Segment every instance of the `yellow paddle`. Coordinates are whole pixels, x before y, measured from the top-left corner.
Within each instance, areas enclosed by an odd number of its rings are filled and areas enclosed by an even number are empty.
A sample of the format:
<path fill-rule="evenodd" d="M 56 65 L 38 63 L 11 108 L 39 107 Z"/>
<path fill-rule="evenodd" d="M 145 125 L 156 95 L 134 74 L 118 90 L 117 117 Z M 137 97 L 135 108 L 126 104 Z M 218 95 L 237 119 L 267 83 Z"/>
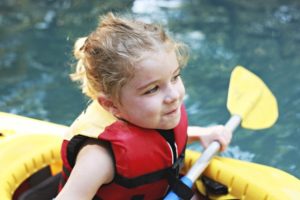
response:
<path fill-rule="evenodd" d="M 227 102 L 227 107 L 231 114 L 232 115 L 239 115 L 242 120 L 241 126 L 248 129 L 262 129 L 271 127 L 276 121 L 278 117 L 278 112 L 277 103 L 276 99 L 272 93 L 261 79 L 254 74 L 244 68 L 238 65 L 233 71 L 231 77 L 229 87 Z"/>
<path fill-rule="evenodd" d="M 227 122 L 225 126 L 233 132 L 238 127 L 240 123 L 242 127 L 250 129 L 262 129 L 270 127 L 275 123 L 278 117 L 278 110 L 276 98 L 260 78 L 251 72 L 240 66 L 237 66 L 233 71 L 230 79 L 227 103 L 227 107 L 231 114 L 231 118 Z M 202 173 L 208 165 L 213 156 L 219 151 L 221 146 L 219 142 L 214 141 L 207 147 L 199 159 L 195 163 L 185 176 L 180 180 L 191 188 L 193 184 Z M 165 198 L 165 200 L 174 200 L 179 198 L 174 192 L 170 192 Z"/>

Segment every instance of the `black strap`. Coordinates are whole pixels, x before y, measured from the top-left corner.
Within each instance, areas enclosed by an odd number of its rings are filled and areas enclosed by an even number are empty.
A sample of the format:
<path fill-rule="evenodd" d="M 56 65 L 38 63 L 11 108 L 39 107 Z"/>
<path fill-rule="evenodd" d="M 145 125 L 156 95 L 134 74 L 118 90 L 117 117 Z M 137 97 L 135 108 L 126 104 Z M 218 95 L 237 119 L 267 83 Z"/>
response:
<path fill-rule="evenodd" d="M 71 167 L 74 167 L 77 155 L 80 149 L 87 140 L 90 139 L 89 137 L 81 135 L 76 135 L 70 140 L 67 149 L 67 159 Z"/>
<path fill-rule="evenodd" d="M 174 131 L 173 129 L 165 130 L 159 129 L 157 130 L 160 134 L 167 142 L 170 146 L 172 151 L 173 159 L 173 163 L 175 163 L 177 159 L 177 155 L 176 151 L 177 152 L 175 144 L 175 140 Z"/>
<path fill-rule="evenodd" d="M 168 174 L 168 181 L 172 191 L 179 197 L 182 199 L 186 200 L 190 200 L 193 196 L 194 194 L 193 190 L 186 185 L 179 179 L 172 174 Z"/>
<path fill-rule="evenodd" d="M 135 195 L 131 197 L 131 200 L 143 200 L 145 197 L 145 195 Z"/>
<path fill-rule="evenodd" d="M 172 169 L 170 168 L 167 168 L 157 171 L 133 178 L 128 178 L 124 177 L 119 174 L 116 174 L 114 179 L 115 183 L 127 188 L 132 188 L 137 187 L 142 185 L 151 183 L 162 179 L 165 178 L 166 173 Z"/>

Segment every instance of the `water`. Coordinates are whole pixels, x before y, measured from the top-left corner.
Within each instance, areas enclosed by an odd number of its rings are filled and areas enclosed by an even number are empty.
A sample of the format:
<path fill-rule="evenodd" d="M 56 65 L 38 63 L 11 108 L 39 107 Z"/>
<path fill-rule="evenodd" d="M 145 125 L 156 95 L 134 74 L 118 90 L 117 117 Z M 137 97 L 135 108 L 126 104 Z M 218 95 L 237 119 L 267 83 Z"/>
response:
<path fill-rule="evenodd" d="M 98 15 L 111 11 L 133 14 L 137 18 L 152 22 L 158 22 L 169 28 L 168 32 L 177 39 L 185 42 L 190 46 L 191 56 L 188 66 L 183 73 L 188 94 L 185 101 L 188 109 L 190 123 L 204 126 L 219 123 L 225 123 L 229 117 L 226 105 L 228 83 L 232 69 L 237 65 L 242 65 L 254 72 L 263 79 L 277 97 L 280 114 L 277 123 L 270 129 L 259 131 L 252 131 L 240 129 L 236 132 L 231 147 L 223 155 L 241 159 L 261 163 L 282 169 L 300 178 L 300 146 L 298 140 L 300 133 L 298 123 L 300 119 L 300 53 L 300 2 L 295 0 L 283 1 L 267 0 L 263 1 L 217 0 L 198 0 L 148 1 L 144 0 L 128 1 L 103 1 L 96 0 L 87 2 L 79 0 L 49 1 L 32 1 L 2 0 L 0 5 L 0 110 L 69 125 L 84 107 L 87 101 L 81 94 L 76 85 L 68 79 L 69 67 L 73 61 L 71 55 L 72 45 L 76 38 L 87 34 L 94 29 L 97 23 Z M 194 145 L 190 148 L 200 149 L 199 145 Z"/>

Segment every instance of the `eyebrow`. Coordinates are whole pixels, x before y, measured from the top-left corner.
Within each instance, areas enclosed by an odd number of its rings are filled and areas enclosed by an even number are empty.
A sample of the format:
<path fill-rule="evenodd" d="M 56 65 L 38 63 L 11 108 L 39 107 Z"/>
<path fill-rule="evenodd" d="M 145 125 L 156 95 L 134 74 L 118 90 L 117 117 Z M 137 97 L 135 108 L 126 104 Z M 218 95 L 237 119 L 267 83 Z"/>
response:
<path fill-rule="evenodd" d="M 141 91 L 153 84 L 159 81 L 157 80 L 153 80 L 155 81 L 150 81 L 150 82 L 138 88 L 136 89 L 140 91 Z M 180 66 L 171 74 L 175 74 L 179 72 L 182 68 Z"/>

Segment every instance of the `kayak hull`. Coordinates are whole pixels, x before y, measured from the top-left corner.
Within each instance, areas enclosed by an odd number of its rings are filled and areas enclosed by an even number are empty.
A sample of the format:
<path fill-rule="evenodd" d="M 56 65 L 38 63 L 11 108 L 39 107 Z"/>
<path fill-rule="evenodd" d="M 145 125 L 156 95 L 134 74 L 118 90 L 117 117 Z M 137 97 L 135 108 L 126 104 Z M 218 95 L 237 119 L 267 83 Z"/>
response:
<path fill-rule="evenodd" d="M 67 130 L 66 126 L 6 113 L 0 112 L 0 190 L 0 200 L 18 199 L 25 192 L 30 189 L 27 182 L 39 173 L 47 169 L 52 177 L 59 174 L 62 164 L 60 154 L 60 150 L 63 133 Z M 227 158 L 215 157 L 205 171 L 204 176 L 225 187 L 227 192 L 226 194 L 215 194 L 220 193 L 218 190 L 212 191 L 208 185 L 201 178 L 196 182 L 195 187 L 199 192 L 200 196 L 205 196 L 211 199 L 261 199 L 265 200 L 286 199 L 299 199 L 300 195 L 300 180 L 293 176 L 281 170 L 271 167 L 254 163 Z M 186 155 L 185 164 L 182 173 L 185 174 L 201 154 L 191 150 L 186 150 Z M 42 180 L 35 185 L 40 184 Z"/>

